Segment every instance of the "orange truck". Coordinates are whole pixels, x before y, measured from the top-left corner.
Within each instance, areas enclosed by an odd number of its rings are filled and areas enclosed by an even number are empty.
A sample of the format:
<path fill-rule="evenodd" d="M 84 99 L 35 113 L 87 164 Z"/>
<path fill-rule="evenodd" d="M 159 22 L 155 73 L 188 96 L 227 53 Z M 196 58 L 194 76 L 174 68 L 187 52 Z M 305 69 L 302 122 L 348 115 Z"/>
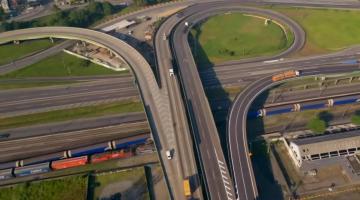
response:
<path fill-rule="evenodd" d="M 289 70 L 291 71 L 286 71 L 279 74 L 277 74 L 273 76 L 272 77 L 272 81 L 275 82 L 287 79 L 296 77 L 300 76 L 300 71 L 294 70 Z"/>
<path fill-rule="evenodd" d="M 189 179 L 185 179 L 183 182 L 184 192 L 185 196 L 187 199 L 191 199 L 192 197 L 190 185 Z"/>

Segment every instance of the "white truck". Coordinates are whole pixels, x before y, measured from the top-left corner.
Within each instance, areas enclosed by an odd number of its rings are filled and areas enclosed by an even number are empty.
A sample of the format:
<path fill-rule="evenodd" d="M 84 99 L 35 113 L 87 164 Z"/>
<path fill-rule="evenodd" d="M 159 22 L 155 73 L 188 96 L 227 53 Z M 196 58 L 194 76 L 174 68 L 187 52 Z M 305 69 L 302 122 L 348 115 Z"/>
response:
<path fill-rule="evenodd" d="M 170 77 L 173 76 L 174 76 L 174 70 L 175 69 L 171 68 L 170 67 L 169 72 Z"/>
<path fill-rule="evenodd" d="M 171 150 L 167 150 L 166 153 L 166 155 L 169 161 L 170 160 L 172 159 L 172 155 Z"/>

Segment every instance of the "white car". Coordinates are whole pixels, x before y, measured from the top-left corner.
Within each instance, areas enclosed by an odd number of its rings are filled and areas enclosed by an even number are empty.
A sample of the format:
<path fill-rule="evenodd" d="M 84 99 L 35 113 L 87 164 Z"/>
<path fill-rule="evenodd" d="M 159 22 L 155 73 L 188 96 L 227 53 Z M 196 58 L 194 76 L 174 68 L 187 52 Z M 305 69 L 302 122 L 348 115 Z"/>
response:
<path fill-rule="evenodd" d="M 163 40 L 167 40 L 167 36 L 164 32 L 163 36 Z"/>
<path fill-rule="evenodd" d="M 171 150 L 167 150 L 166 153 L 166 155 L 169 161 L 170 159 L 171 161 L 172 157 Z"/>

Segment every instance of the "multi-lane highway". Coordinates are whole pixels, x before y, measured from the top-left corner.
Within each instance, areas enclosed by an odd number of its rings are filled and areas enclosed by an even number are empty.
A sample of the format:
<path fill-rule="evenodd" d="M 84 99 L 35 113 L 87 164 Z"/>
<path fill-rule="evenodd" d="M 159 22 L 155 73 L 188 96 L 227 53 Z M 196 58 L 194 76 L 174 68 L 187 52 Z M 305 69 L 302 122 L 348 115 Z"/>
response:
<path fill-rule="evenodd" d="M 252 62 L 283 57 L 301 48 L 305 40 L 305 35 L 303 31 L 296 23 L 284 16 L 271 11 L 248 7 L 244 7 L 239 3 L 229 1 L 209 3 L 198 3 L 171 17 L 165 21 L 158 32 L 155 42 L 160 77 L 159 82 L 159 87 L 149 66 L 140 54 L 130 47 L 117 39 L 103 33 L 84 29 L 57 27 L 29 29 L 0 34 L 0 44 L 14 40 L 30 39 L 48 37 L 55 37 L 84 40 L 107 48 L 120 55 L 128 62 L 133 69 L 138 82 L 151 128 L 159 149 L 164 156 L 164 150 L 174 148 L 179 154 L 188 155 L 192 152 L 179 149 L 183 146 L 192 148 L 188 138 L 181 140 L 189 135 L 186 120 L 184 116 L 185 110 L 181 101 L 180 88 L 177 84 L 178 78 L 180 80 L 191 128 L 202 169 L 205 193 L 211 199 L 241 199 L 252 200 L 257 198 L 258 194 L 250 159 L 249 159 L 246 134 L 246 117 L 249 107 L 256 96 L 272 85 L 269 74 L 283 70 L 282 65 L 278 65 L 269 71 L 261 74 L 255 74 L 259 80 L 249 85 L 236 99 L 231 110 L 228 123 L 229 147 L 231 158 L 232 179 L 224 157 L 219 138 L 209 105 L 193 58 L 187 40 L 189 28 L 185 25 L 185 21 L 193 25 L 213 15 L 229 11 L 237 11 L 269 17 L 289 27 L 295 35 L 295 41 L 289 49 L 272 58 L 265 57 L 246 61 L 248 66 Z M 167 162 L 163 163 L 167 172 L 171 186 L 171 196 L 176 199 L 183 199 L 183 195 L 179 180 L 188 175 L 189 171 L 194 171 L 194 169 L 185 169 L 185 164 L 178 164 L 193 158 L 182 158 L 176 158 L 176 163 Z M 339 67 L 335 65 L 331 67 L 312 66 L 313 70 L 304 71 L 304 75 L 310 75 L 322 73 L 337 73 L 358 70 L 358 66 L 351 66 Z M 169 77 L 168 70 L 173 67 L 177 67 L 178 76 Z M 162 41 L 164 32 L 170 38 L 168 42 Z M 172 59 L 176 60 L 177 66 L 172 66 Z M 258 69 L 266 67 L 266 65 L 259 64 Z M 235 61 L 233 65 L 239 65 Z M 176 175 L 176 171 L 181 173 Z"/>
<path fill-rule="evenodd" d="M 276 13 L 259 9 L 244 7 L 237 3 L 222 3 L 211 3 L 195 5 L 181 12 L 181 18 L 176 21 L 177 25 L 172 36 L 172 46 L 179 73 L 184 91 L 188 114 L 196 144 L 200 152 L 199 159 L 201 163 L 206 192 L 209 199 L 236 199 L 235 192 L 226 163 L 215 124 L 212 115 L 211 111 L 202 86 L 195 62 L 191 54 L 191 51 L 187 41 L 187 35 L 189 31 L 189 27 L 184 22 L 193 25 L 210 16 L 229 11 L 238 11 L 252 14 L 269 15 L 274 19 L 291 27 L 297 37 L 290 49 L 278 56 L 283 56 L 301 48 L 305 40 L 303 31 L 297 24 L 285 17 Z M 174 20 L 173 18 L 179 17 L 179 15 L 171 17 L 167 20 Z M 257 192 L 255 186 L 255 191 L 253 194 L 254 198 Z M 157 50 L 159 51 L 170 51 L 167 49 Z M 236 188 L 241 191 L 241 188 Z"/>

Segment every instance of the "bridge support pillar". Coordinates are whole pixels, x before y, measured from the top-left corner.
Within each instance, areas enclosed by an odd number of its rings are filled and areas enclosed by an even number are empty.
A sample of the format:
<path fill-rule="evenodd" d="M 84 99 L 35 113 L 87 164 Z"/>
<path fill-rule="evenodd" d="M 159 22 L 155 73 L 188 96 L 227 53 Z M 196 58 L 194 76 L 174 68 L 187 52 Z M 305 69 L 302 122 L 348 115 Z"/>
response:
<path fill-rule="evenodd" d="M 50 39 L 51 43 L 54 43 L 54 39 L 52 37 L 48 38 Z"/>
<path fill-rule="evenodd" d="M 14 40 L 13 43 L 17 45 L 21 43 L 20 42 L 19 40 Z"/>

